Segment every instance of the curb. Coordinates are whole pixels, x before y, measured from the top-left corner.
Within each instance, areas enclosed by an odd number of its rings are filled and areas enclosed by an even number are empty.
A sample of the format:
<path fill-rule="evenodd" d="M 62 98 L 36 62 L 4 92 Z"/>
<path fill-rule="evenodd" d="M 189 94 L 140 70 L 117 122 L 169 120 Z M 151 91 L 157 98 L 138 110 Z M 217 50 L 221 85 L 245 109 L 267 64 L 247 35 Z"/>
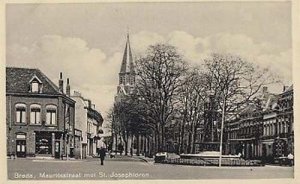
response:
<path fill-rule="evenodd" d="M 151 160 L 140 157 L 137 158 L 145 162 L 150 163 L 154 163 L 154 160 Z"/>

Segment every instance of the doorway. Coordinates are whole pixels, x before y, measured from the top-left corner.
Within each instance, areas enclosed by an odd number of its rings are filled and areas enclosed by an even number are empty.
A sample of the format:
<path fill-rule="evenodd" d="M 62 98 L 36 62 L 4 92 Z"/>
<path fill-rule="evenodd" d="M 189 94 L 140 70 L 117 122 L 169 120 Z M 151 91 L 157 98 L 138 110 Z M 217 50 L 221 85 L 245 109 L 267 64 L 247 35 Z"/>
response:
<path fill-rule="evenodd" d="M 16 140 L 16 156 L 19 157 L 26 157 L 26 140 Z"/>

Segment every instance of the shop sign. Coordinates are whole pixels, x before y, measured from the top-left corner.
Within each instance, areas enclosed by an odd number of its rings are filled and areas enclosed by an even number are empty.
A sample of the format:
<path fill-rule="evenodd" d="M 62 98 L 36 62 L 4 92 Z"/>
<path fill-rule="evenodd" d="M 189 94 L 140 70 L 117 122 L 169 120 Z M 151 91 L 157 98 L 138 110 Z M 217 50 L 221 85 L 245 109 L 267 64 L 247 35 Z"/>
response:
<path fill-rule="evenodd" d="M 17 134 L 16 138 L 19 139 L 25 139 L 27 137 L 23 134 Z"/>

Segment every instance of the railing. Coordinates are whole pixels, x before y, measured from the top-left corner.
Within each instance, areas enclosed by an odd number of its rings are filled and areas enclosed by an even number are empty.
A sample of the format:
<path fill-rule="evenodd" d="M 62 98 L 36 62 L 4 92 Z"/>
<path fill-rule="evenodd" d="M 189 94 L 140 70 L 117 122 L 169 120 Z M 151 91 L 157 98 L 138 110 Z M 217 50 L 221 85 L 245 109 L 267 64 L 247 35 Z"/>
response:
<path fill-rule="evenodd" d="M 179 158 L 173 159 L 167 158 L 155 163 L 171 164 L 182 165 L 186 165 L 205 166 L 218 166 L 219 164 L 219 160 L 214 158 L 212 159 L 185 159 Z M 222 166 L 263 166 L 263 165 L 260 160 L 246 160 L 239 158 L 233 158 L 235 159 L 229 158 L 223 158 L 222 161 Z"/>

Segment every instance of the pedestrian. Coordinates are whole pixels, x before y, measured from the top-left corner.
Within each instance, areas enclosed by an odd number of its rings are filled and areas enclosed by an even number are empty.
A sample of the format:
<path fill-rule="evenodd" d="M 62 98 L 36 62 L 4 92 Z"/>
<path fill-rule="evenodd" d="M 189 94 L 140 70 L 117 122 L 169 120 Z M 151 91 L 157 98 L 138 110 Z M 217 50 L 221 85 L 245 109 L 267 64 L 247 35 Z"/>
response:
<path fill-rule="evenodd" d="M 100 148 L 100 152 L 99 150 L 100 154 L 99 152 L 100 157 L 101 165 L 104 165 L 104 161 L 106 153 L 106 148 L 102 148 L 104 147 Z"/>
<path fill-rule="evenodd" d="M 99 149 L 99 152 L 98 153 L 100 158 L 101 164 L 102 165 L 104 165 L 104 161 L 106 154 L 106 145 L 103 140 L 103 138 L 101 138 L 98 142 L 97 147 L 99 147 L 98 151 Z"/>

